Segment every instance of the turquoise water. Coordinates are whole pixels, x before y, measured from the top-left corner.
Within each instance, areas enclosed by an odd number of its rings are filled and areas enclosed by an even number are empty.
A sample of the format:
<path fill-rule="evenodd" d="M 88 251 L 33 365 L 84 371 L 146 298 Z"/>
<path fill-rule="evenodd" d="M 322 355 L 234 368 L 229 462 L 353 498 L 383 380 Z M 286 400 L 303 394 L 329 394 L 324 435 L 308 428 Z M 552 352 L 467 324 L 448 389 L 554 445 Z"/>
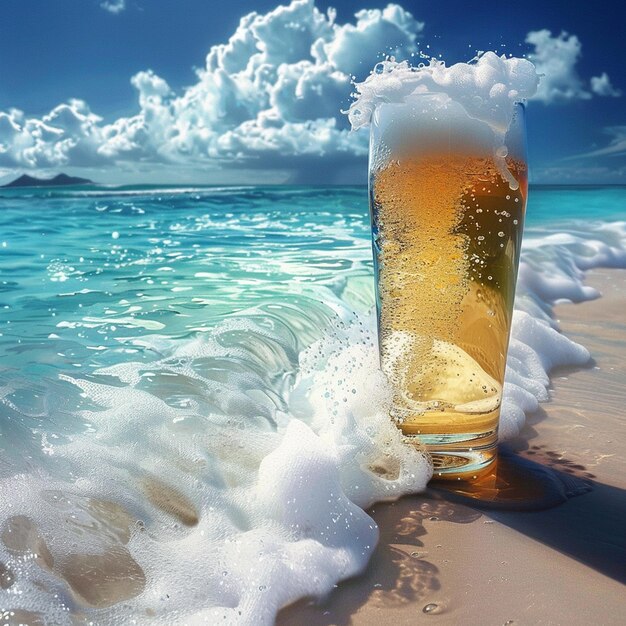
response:
<path fill-rule="evenodd" d="M 374 502 L 423 489 L 431 471 L 425 458 L 404 444 L 388 416 L 375 341 L 373 276 L 366 188 L 361 187 L 95 188 L 0 191 L 0 493 L 0 529 L 35 524 L 25 536 L 36 543 L 7 549 L 0 542 L 0 560 L 16 577 L 9 606 L 31 610 L 59 624 L 79 623 L 86 604 L 75 594 L 77 560 L 86 555 L 89 569 L 100 573 L 91 587 L 98 593 L 98 580 L 120 581 L 120 595 L 88 615 L 98 623 L 126 623 L 130 617 L 155 616 L 137 623 L 171 623 L 205 613 L 209 624 L 245 613 L 253 623 L 271 623 L 277 607 L 305 595 L 323 593 L 361 568 L 375 545 L 375 526 L 361 509 Z M 589 355 L 550 328 L 549 308 L 556 299 L 582 300 L 598 294 L 583 285 L 581 269 L 599 266 L 626 267 L 626 227 L 610 223 L 624 218 L 626 187 L 532 188 L 512 345 L 511 395 L 504 398 L 501 432 L 517 433 L 527 412 L 547 396 L 545 371 L 554 365 L 584 363 Z M 368 470 L 392 450 L 400 477 L 390 480 Z M 40 550 L 39 532 L 56 560 L 52 573 L 28 556 Z M 167 502 L 159 502 L 146 484 L 156 480 Z M 113 571 L 92 556 L 112 554 Z M 124 514 L 136 525 L 124 530 Z"/>
<path fill-rule="evenodd" d="M 3 376 L 56 377 L 58 371 L 96 367 L 125 357 L 130 349 L 119 344 L 126 338 L 156 333 L 178 338 L 207 330 L 226 315 L 261 303 L 276 302 L 320 284 L 331 286 L 372 274 L 363 189 L 249 189 L 201 189 L 191 192 L 139 190 L 74 192 L 14 192 L 0 196 L 0 362 L 11 372 Z M 132 348 L 135 360 L 140 348 Z"/>
<path fill-rule="evenodd" d="M 0 198 L 0 361 L 41 376 L 60 368 L 100 363 L 103 357 L 88 350 L 119 349 L 119 338 L 158 331 L 176 337 L 208 329 L 225 315 L 264 302 L 269 302 L 322 285 L 345 288 L 345 281 L 368 280 L 372 272 L 366 190 L 360 187 L 328 188 L 177 188 L 127 187 L 111 189 L 95 188 L 82 189 L 1 190 Z M 531 190 L 526 223 L 527 232 L 588 220 L 605 221 L 623 219 L 626 214 L 626 187 L 538 187 Z M 47 352 L 51 333 L 67 343 L 58 358 L 41 358 Z"/>
<path fill-rule="evenodd" d="M 371 304 L 371 259 L 366 191 L 363 187 L 301 188 L 278 187 L 194 188 L 121 187 L 112 189 L 92 187 L 87 189 L 2 190 L 0 199 L 0 385 L 28 379 L 38 388 L 46 380 L 56 380 L 60 371 L 86 371 L 129 358 L 151 360 L 153 350 L 125 344 L 125 339 L 153 335 L 182 338 L 207 331 L 227 315 L 258 305 L 283 302 L 305 293 L 316 299 L 316 289 L 326 286 L 363 309 Z M 625 217 L 626 187 L 539 187 L 531 190 L 526 226 L 528 235 L 575 221 L 609 221 Z"/>
<path fill-rule="evenodd" d="M 567 225 L 574 221 L 611 221 L 624 220 L 626 216 L 626 186 L 567 186 L 547 185 L 545 186 L 531 186 L 527 211 L 527 227 L 531 229 L 535 227 L 546 225 Z"/>
<path fill-rule="evenodd" d="M 28 415 L 46 415 L 50 402 L 61 404 L 66 395 L 58 374 L 85 375 L 99 368 L 128 360 L 149 362 L 159 356 L 153 345 L 155 339 L 182 340 L 208 331 L 228 315 L 257 306 L 284 306 L 302 296 L 323 302 L 328 288 L 359 311 L 372 306 L 372 272 L 367 195 L 364 187 L 248 187 L 226 188 L 91 187 L 85 188 L 1 190 L 0 204 L 0 385 L 12 389 L 12 400 Z M 576 224 L 624 218 L 626 187 L 536 187 L 531 190 L 526 223 L 528 236 Z M 151 336 L 150 346 L 142 344 L 141 337 Z"/>

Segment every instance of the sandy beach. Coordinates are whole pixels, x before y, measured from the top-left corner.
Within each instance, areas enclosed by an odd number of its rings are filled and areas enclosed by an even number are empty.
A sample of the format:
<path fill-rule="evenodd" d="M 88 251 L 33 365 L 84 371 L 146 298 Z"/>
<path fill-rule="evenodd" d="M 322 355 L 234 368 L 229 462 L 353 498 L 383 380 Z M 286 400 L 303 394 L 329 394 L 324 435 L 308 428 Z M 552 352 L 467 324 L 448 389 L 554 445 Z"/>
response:
<path fill-rule="evenodd" d="M 578 304 L 557 305 L 554 313 L 566 335 L 589 348 L 593 359 L 585 369 L 552 372 L 551 401 L 530 417 L 520 437 L 509 444 L 520 456 L 590 482 L 592 490 L 550 510 L 535 512 L 483 511 L 445 499 L 439 492 L 431 491 L 373 507 L 370 513 L 380 527 L 380 543 L 363 576 L 342 583 L 324 602 L 303 600 L 283 610 L 276 621 L 281 626 L 302 625 L 400 625 L 434 621 L 441 625 L 584 624 L 624 624 L 626 568 L 626 539 L 622 523 L 626 516 L 626 467 L 624 451 L 623 420 L 626 403 L 626 315 L 626 272 L 618 270 L 593 270 L 587 275 L 587 283 L 602 291 L 603 298 Z"/>
<path fill-rule="evenodd" d="M 7 230 L 18 228 L 1 253 L 12 277 L 3 296 L 11 306 L 0 309 L 0 351 L 7 366 L 0 373 L 1 431 L 0 604 L 6 623 L 95 624 L 275 623 L 277 608 L 301 598 L 277 617 L 280 625 L 412 624 L 435 619 L 444 624 L 615 624 L 623 622 L 625 484 L 620 423 L 624 407 L 626 271 L 589 271 L 588 282 L 605 294 L 601 299 L 556 307 L 564 332 L 586 349 L 545 328 L 532 313 L 553 298 L 590 298 L 596 291 L 582 285 L 578 267 L 626 263 L 626 224 L 606 221 L 532 227 L 519 286 L 521 317 L 513 350 L 535 361 L 511 371 L 528 377 L 531 398 L 545 397 L 544 366 L 551 362 L 571 365 L 552 374 L 552 402 L 544 402 L 496 469 L 525 460 L 515 485 L 544 487 L 558 471 L 582 493 L 559 507 L 537 513 L 476 508 L 434 485 L 422 492 L 430 471 L 423 458 L 386 433 L 398 434 L 384 409 L 371 306 L 371 229 L 365 212 L 346 212 L 363 201 L 363 188 L 298 190 L 252 189 L 202 192 L 192 208 L 189 193 L 173 193 L 164 200 L 151 188 L 133 200 L 146 210 L 130 218 L 126 193 L 101 190 L 112 208 L 92 220 L 95 199 L 80 192 L 26 197 L 30 220 L 21 220 L 22 205 L 0 197 L 0 215 Z M 607 190 L 538 190 L 534 197 L 565 207 L 623 204 L 625 189 Z M 110 258 L 125 255 L 113 232 L 136 243 L 118 264 Z M 379 461 L 386 452 L 401 460 L 399 472 Z M 406 493 L 416 493 L 390 505 L 380 499 Z M 370 512 L 381 531 L 359 507 L 378 502 Z M 28 298 L 34 284 L 42 285 L 39 299 Z M 327 593 L 326 602 L 310 601 L 315 593 Z M 337 582 L 366 568 L 365 574 L 343 583 Z M 72 224 L 85 222 L 85 232 L 73 232 Z M 517 398 L 516 409 L 536 405 Z M 52 245 L 41 233 L 57 233 Z M 293 202 L 293 211 L 274 208 Z"/>

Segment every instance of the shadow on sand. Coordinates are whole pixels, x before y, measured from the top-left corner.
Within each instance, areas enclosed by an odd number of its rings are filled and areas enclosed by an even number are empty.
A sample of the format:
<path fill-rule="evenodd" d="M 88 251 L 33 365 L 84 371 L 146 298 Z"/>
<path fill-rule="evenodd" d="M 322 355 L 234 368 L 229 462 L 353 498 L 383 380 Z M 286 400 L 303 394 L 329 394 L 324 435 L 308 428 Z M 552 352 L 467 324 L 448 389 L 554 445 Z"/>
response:
<path fill-rule="evenodd" d="M 421 537 L 426 535 L 424 520 L 444 521 L 460 524 L 470 523 L 482 517 L 482 513 L 461 505 L 447 501 L 437 494 L 427 494 L 419 497 L 411 496 L 392 503 L 378 504 L 370 511 L 381 529 L 380 540 L 365 572 L 360 576 L 341 583 L 339 591 L 332 592 L 328 597 L 320 601 L 304 599 L 282 610 L 276 622 L 279 626 L 300 626 L 304 624 L 312 626 L 348 625 L 352 623 L 352 615 L 366 602 L 373 601 L 386 607 L 400 606 L 418 602 L 440 588 L 438 568 L 428 560 Z"/>
<path fill-rule="evenodd" d="M 341 583 L 341 590 L 320 601 L 304 599 L 280 612 L 277 622 L 280 626 L 307 624 L 312 626 L 349 625 L 355 612 L 368 601 L 382 607 L 391 607 L 416 603 L 415 612 L 437 610 L 436 605 L 425 604 L 425 599 L 440 588 L 438 568 L 430 562 L 422 540 L 427 533 L 423 521 L 430 519 L 462 524 L 474 522 L 487 513 L 489 517 L 620 582 L 626 582 L 626 535 L 623 530 L 623 521 L 626 517 L 626 490 L 591 481 L 585 468 L 552 455 L 541 446 L 531 446 L 523 454 L 534 454 L 545 462 L 539 463 L 514 453 L 510 448 L 502 449 L 502 456 L 516 468 L 515 481 L 534 483 L 529 490 L 526 483 L 521 492 L 532 498 L 533 493 L 541 501 L 520 506 L 496 504 L 494 509 L 488 501 L 477 502 L 461 494 L 437 486 L 431 487 L 423 494 L 404 498 L 396 502 L 376 505 L 371 512 L 381 530 L 380 541 L 367 569 L 361 576 Z"/>

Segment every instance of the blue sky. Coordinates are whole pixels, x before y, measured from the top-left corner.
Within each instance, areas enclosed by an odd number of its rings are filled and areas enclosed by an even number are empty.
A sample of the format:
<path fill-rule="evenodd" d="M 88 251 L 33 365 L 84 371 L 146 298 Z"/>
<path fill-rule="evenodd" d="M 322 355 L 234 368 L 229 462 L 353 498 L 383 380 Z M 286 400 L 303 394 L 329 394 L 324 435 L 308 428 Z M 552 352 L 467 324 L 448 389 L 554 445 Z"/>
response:
<path fill-rule="evenodd" d="M 468 2 L 444 0 L 434 3 L 399 2 L 394 5 L 370 0 L 332 2 L 305 0 L 278 9 L 279 1 L 125 0 L 4 0 L 0 6 L 0 182 L 24 171 L 46 174 L 62 171 L 83 174 L 101 182 L 245 183 L 250 182 L 362 182 L 365 174 L 366 131 L 351 135 L 339 110 L 349 103 L 349 73 L 362 80 L 389 45 L 400 57 L 420 48 L 451 63 L 469 59 L 477 49 L 531 55 L 547 74 L 537 100 L 529 103 L 529 142 L 532 180 L 551 183 L 592 182 L 626 183 L 626 78 L 624 71 L 626 10 L 617 1 L 604 3 L 600 12 L 581 2 L 490 3 L 489 8 L 468 10 Z"/>

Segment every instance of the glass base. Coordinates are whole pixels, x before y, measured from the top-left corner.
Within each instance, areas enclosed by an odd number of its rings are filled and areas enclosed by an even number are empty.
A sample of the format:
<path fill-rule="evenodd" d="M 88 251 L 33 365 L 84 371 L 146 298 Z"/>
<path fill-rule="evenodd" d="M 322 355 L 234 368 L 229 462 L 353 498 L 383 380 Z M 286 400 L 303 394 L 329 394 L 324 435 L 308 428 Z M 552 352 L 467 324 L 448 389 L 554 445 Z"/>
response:
<path fill-rule="evenodd" d="M 589 480 L 561 472 L 553 468 L 545 466 L 523 457 L 504 447 L 499 447 L 497 459 L 475 480 L 433 480 L 429 486 L 430 491 L 441 495 L 448 500 L 461 503 L 471 507 L 490 510 L 519 511 L 532 511 L 543 510 L 557 506 L 573 497 L 583 495 L 592 489 L 592 484 Z"/>
<path fill-rule="evenodd" d="M 497 458 L 497 431 L 490 430 L 482 433 L 448 434 L 426 434 L 414 435 L 405 433 L 404 437 L 407 442 L 425 448 L 432 458 L 434 468 L 433 479 L 440 480 L 470 481 L 479 479 L 490 471 Z"/>

